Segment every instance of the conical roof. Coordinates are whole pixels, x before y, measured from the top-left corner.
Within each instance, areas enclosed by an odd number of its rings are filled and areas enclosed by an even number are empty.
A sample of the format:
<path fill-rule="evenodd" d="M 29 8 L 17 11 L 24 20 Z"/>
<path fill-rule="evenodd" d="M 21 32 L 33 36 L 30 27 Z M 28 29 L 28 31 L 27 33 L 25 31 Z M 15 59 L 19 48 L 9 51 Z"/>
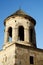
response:
<path fill-rule="evenodd" d="M 25 12 L 20 9 L 18 10 L 14 13 L 10 16 L 21 15 L 27 15 Z"/>
<path fill-rule="evenodd" d="M 27 14 L 23 12 L 25 11 L 22 11 L 20 8 L 19 10 L 14 13 L 15 14 L 17 14 L 20 15 L 18 14 L 25 15 Z"/>
<path fill-rule="evenodd" d="M 36 22 L 33 17 L 32 17 L 28 15 L 23 11 L 20 9 L 18 10 L 14 13 L 6 18 L 5 20 L 9 18 L 10 17 L 21 16 L 27 19 L 28 19 L 33 23 L 34 23 L 35 26 Z M 4 23 L 5 25 L 5 22 Z"/>

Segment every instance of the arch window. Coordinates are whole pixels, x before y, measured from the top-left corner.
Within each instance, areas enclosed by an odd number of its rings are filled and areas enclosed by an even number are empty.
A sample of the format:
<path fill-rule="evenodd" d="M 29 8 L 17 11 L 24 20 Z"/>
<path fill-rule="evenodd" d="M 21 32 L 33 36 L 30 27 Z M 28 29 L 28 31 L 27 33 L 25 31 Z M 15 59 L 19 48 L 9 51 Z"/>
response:
<path fill-rule="evenodd" d="M 19 40 L 25 41 L 24 40 L 24 27 L 23 26 L 19 26 L 18 30 L 18 34 Z"/>
<path fill-rule="evenodd" d="M 12 27 L 9 27 L 8 32 L 8 41 L 11 42 L 12 42 Z"/>
<path fill-rule="evenodd" d="M 34 41 L 33 40 L 33 29 L 32 28 L 29 30 L 30 34 L 30 42 Z"/>

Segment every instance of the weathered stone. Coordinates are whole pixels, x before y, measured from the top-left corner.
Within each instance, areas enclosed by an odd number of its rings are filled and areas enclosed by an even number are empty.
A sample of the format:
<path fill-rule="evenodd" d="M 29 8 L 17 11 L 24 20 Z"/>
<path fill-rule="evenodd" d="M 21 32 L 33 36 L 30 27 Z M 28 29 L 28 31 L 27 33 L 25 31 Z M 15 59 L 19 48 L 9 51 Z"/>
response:
<path fill-rule="evenodd" d="M 42 49 L 37 48 L 37 46 L 36 46 L 36 34 L 35 34 L 35 24 L 36 24 L 35 20 L 31 16 L 29 16 L 22 11 L 21 10 L 19 10 L 15 13 L 14 14 L 6 18 L 4 23 L 5 23 L 5 39 L 4 39 L 4 45 L 3 45 L 3 49 L 0 51 L 0 65 L 43 65 L 43 50 Z M 12 38 L 9 40 L 9 37 Z M 19 30 L 19 26 L 21 30 Z M 20 32 L 23 32 L 20 34 Z M 30 59 L 30 56 L 31 56 L 31 59 Z M 23 37 L 23 38 L 20 37 Z M 11 42 L 10 41 L 11 40 Z M 20 26 L 21 26 L 21 27 Z M 10 28 L 10 29 L 9 29 Z M 23 30 L 22 29 L 23 29 Z M 21 30 L 22 30 L 22 31 Z M 23 35 L 22 34 L 23 34 Z M 23 38 L 24 38 L 24 39 Z"/>

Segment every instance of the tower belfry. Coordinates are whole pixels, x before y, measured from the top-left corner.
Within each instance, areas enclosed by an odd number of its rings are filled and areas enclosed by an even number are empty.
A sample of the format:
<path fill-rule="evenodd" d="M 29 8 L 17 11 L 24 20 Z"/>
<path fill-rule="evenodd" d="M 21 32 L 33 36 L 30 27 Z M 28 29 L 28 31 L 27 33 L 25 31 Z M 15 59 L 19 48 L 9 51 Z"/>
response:
<path fill-rule="evenodd" d="M 26 14 L 21 9 L 15 12 L 14 14 L 13 14 L 6 19 L 6 18 L 4 23 L 6 28 L 5 28 L 5 39 L 4 42 L 6 43 L 4 45 L 7 45 L 9 43 L 9 44 L 12 43 L 13 44 L 13 43 L 18 43 L 18 44 L 28 45 L 28 46 L 36 47 L 35 24 L 36 24 L 36 21 L 32 17 Z M 10 39 L 10 38 L 12 38 Z M 11 40 L 12 40 L 12 41 Z M 11 42 L 10 42 L 11 41 Z"/>
<path fill-rule="evenodd" d="M 4 21 L 5 29 L 4 33 L 5 33 L 4 41 L 3 48 L 0 52 L 0 65 L 43 65 L 43 50 L 38 48 L 37 49 L 36 42 L 36 34 L 35 29 L 36 21 L 34 20 L 35 19 L 25 13 L 20 9 L 14 13 L 6 18 Z"/>

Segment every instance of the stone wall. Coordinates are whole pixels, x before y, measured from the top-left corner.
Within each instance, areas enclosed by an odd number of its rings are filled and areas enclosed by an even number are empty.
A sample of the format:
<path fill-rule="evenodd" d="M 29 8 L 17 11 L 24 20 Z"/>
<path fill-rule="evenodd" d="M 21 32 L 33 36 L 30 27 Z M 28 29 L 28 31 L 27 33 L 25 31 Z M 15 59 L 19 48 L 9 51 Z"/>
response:
<path fill-rule="evenodd" d="M 14 44 L 11 44 L 7 47 L 1 51 L 0 52 L 0 65 L 43 65 L 43 50 L 35 48 L 34 48 L 24 45 L 16 43 L 17 44 L 12 43 Z M 33 58 L 33 63 L 35 64 L 30 64 L 30 56 L 34 57 Z"/>
<path fill-rule="evenodd" d="M 40 49 L 35 49 L 33 48 L 20 45 L 17 45 L 16 48 L 15 54 L 16 52 L 15 58 L 16 60 L 15 63 L 16 61 L 15 65 L 43 65 L 43 51 L 40 51 Z M 34 62 L 33 60 L 34 64 L 30 64 L 30 56 L 34 56 L 33 57 Z"/>
<path fill-rule="evenodd" d="M 0 65 L 14 65 L 15 63 L 15 45 L 14 43 L 11 47 L 11 45 L 1 51 L 0 52 Z"/>

